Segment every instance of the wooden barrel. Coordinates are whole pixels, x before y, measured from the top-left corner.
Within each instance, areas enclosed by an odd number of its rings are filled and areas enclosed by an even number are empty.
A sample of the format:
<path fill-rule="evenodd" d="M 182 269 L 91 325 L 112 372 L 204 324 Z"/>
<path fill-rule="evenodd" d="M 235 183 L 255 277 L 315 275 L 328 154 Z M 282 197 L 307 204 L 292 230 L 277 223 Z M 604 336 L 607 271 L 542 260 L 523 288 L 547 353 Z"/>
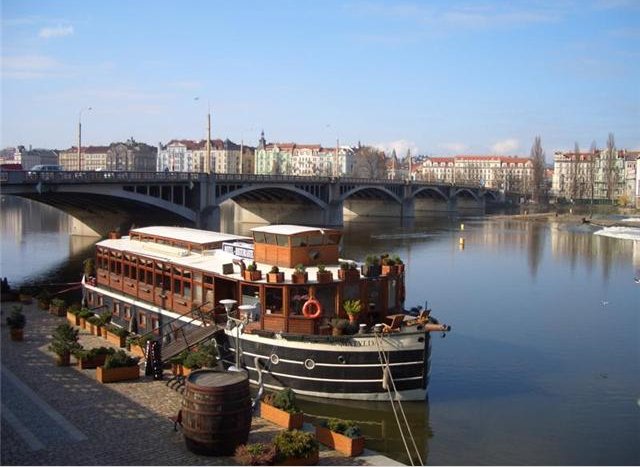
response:
<path fill-rule="evenodd" d="M 217 456 L 226 456 L 233 455 L 237 446 L 247 442 L 251 426 L 251 401 L 248 376 L 246 372 L 226 372 L 215 370 L 198 370 L 191 373 L 186 379 L 186 383 L 182 405 L 182 428 L 187 448 L 193 452 L 199 454 Z"/>

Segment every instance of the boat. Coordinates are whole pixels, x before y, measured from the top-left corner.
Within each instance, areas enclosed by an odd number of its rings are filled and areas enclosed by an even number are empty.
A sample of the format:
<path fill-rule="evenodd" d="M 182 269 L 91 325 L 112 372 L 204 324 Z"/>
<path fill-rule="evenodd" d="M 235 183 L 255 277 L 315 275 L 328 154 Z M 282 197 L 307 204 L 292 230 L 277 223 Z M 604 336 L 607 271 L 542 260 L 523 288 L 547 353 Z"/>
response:
<path fill-rule="evenodd" d="M 221 360 L 226 368 L 247 370 L 251 382 L 275 390 L 289 387 L 302 396 L 356 400 L 425 400 L 428 389 L 432 332 L 448 332 L 451 328 L 432 317 L 429 309 L 414 308 L 412 313 L 404 309 L 405 268 L 400 260 L 390 261 L 388 257 L 364 264 L 339 257 L 342 232 L 337 229 L 292 225 L 268 225 L 251 229 L 251 237 L 180 227 L 153 226 L 131 229 L 126 237 L 114 235 L 97 243 L 94 275 L 83 276 L 84 299 L 91 309 L 112 311 L 112 324 L 152 336 L 159 344 L 162 362 L 166 363 L 171 356 L 205 338 L 215 340 Z M 354 311 L 362 310 L 349 322 L 345 310 Z"/>

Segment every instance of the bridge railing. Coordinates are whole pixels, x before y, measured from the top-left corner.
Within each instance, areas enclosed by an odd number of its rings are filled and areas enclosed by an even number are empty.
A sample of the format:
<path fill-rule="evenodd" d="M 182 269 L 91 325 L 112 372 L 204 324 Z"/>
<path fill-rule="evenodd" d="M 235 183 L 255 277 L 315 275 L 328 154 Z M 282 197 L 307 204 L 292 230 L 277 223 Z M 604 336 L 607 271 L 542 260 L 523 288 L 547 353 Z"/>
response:
<path fill-rule="evenodd" d="M 114 171 L 62 171 L 58 172 L 52 171 L 2 171 L 0 174 L 0 181 L 6 183 L 37 183 L 41 181 L 47 182 L 70 183 L 87 183 L 94 182 L 107 183 L 112 182 L 116 183 L 129 182 L 173 182 L 202 181 L 206 180 L 206 175 L 201 173 L 181 172 L 136 172 Z"/>

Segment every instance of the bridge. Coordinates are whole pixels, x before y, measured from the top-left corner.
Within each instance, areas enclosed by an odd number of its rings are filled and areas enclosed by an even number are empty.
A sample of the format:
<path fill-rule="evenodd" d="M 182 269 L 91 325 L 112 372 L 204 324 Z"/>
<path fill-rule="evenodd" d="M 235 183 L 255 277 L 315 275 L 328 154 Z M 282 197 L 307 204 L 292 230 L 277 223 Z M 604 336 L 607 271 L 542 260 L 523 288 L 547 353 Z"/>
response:
<path fill-rule="evenodd" d="M 403 180 L 265 175 L 215 174 L 172 172 L 65 171 L 61 172 L 3 171 L 0 175 L 0 186 L 2 193 L 32 199 L 58 208 L 79 220 L 98 233 L 103 234 L 118 228 L 126 231 L 133 224 L 187 225 L 210 230 L 220 230 L 221 212 L 239 222 L 299 223 L 332 226 L 342 225 L 345 217 L 374 215 L 378 216 L 413 217 L 436 211 L 484 210 L 486 203 L 503 201 L 500 192 L 475 185 L 463 185 Z"/>

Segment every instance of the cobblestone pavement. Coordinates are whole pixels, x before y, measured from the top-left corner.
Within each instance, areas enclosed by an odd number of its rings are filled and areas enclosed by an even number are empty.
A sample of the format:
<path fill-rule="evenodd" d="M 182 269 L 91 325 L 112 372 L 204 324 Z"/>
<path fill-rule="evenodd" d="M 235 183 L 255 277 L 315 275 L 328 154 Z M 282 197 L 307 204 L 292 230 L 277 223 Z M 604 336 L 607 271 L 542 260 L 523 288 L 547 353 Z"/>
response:
<path fill-rule="evenodd" d="M 53 328 L 66 319 L 52 316 L 35 305 L 24 305 L 23 310 L 27 318 L 23 342 L 12 342 L 4 319 L 13 304 L 4 302 L 2 306 L 1 356 L 2 370 L 2 397 L 1 452 L 0 461 L 2 465 L 236 465 L 232 458 L 199 456 L 187 450 L 181 433 L 173 431 L 173 424 L 169 418 L 178 412 L 182 396 L 162 382 L 143 375 L 139 381 L 102 384 L 95 381 L 95 370 L 81 370 L 76 367 L 56 367 L 53 355 L 47 349 Z M 345 457 L 334 451 L 321 447 L 319 465 L 372 465 L 380 462 L 374 452 L 358 458 Z M 281 429 L 258 417 L 253 417 L 249 442 L 268 441 Z M 81 330 L 81 343 L 86 348 L 111 345 L 106 340 Z"/>

